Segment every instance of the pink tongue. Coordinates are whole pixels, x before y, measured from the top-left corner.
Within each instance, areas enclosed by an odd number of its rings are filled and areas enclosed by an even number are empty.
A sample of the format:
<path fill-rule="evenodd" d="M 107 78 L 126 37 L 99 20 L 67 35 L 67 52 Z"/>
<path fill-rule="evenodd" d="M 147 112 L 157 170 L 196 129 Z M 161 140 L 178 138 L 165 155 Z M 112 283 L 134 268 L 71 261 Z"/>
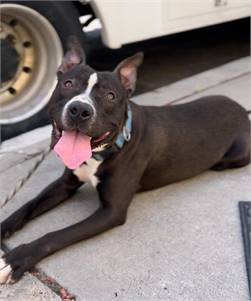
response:
<path fill-rule="evenodd" d="M 60 157 L 63 161 L 66 166 L 71 169 L 75 169 L 79 167 L 82 163 L 88 160 L 92 155 L 90 140 L 91 138 L 76 131 L 63 131 L 61 137 L 57 143 L 54 148 L 54 150 Z"/>

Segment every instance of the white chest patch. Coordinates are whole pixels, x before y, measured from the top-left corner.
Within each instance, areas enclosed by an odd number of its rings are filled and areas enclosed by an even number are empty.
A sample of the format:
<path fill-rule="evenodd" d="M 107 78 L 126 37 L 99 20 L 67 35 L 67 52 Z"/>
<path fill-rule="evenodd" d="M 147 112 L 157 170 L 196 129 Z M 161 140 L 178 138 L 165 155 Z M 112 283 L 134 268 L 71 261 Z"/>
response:
<path fill-rule="evenodd" d="M 91 158 L 84 164 L 80 167 L 75 170 L 74 171 L 73 173 L 77 176 L 80 181 L 91 183 L 95 188 L 99 182 L 99 180 L 96 175 L 97 170 L 102 161 L 98 161 L 93 158 Z"/>

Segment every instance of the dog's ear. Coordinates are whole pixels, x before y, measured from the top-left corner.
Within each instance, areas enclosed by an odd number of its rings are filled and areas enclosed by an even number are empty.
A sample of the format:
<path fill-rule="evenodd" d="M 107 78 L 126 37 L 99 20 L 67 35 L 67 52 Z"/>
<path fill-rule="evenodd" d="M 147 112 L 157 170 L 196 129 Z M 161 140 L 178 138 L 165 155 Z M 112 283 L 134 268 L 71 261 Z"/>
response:
<path fill-rule="evenodd" d="M 80 64 L 81 63 L 85 63 L 85 54 L 83 49 L 80 44 L 79 40 L 74 36 L 70 36 L 67 42 L 67 50 L 64 56 L 61 64 L 58 69 L 58 73 L 64 73 L 68 71 L 76 65 Z"/>
<path fill-rule="evenodd" d="M 144 55 L 143 56 L 143 52 L 139 52 L 134 55 L 124 60 L 118 65 L 114 71 L 116 73 L 117 73 L 123 86 L 127 91 L 129 96 L 134 92 L 136 84 L 137 76 L 137 68 L 142 64 Z"/>

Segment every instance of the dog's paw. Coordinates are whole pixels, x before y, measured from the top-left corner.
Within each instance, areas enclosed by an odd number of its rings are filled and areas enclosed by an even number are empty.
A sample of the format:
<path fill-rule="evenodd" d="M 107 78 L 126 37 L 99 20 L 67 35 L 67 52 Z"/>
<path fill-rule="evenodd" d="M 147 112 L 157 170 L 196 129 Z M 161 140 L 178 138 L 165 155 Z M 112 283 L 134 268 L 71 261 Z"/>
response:
<path fill-rule="evenodd" d="M 29 245 L 22 245 L 12 250 L 8 253 L 4 255 L 0 258 L 0 284 L 10 284 L 14 283 L 20 279 L 27 270 L 28 270 L 35 265 L 35 252 L 29 252 L 31 251 L 29 247 Z"/>

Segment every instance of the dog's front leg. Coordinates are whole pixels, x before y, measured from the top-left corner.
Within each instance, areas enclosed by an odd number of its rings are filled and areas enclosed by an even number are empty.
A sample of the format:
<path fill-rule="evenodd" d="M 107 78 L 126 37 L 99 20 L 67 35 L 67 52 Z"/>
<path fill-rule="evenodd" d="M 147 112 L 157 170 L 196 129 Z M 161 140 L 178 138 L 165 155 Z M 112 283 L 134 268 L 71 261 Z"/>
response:
<path fill-rule="evenodd" d="M 5 220 L 0 224 L 1 231 L 0 231 L 2 239 L 10 236 L 19 229 L 26 223 L 33 218 L 42 214 L 68 198 L 73 194 L 82 183 L 77 178 L 70 170 L 66 169 L 64 173 L 61 177 L 51 184 L 45 189 L 36 197 L 24 205 L 11 215 Z"/>
<path fill-rule="evenodd" d="M 9 283 L 14 282 L 22 276 L 24 272 L 31 268 L 39 261 L 45 257 L 59 250 L 72 244 L 92 237 L 107 230 L 124 223 L 126 218 L 126 214 L 128 206 L 136 190 L 131 187 L 130 189 L 125 189 L 125 183 L 120 188 L 119 185 L 114 185 L 114 189 L 107 183 L 97 185 L 101 201 L 101 207 L 92 215 L 83 221 L 61 230 L 49 233 L 38 239 L 28 244 L 21 245 L 3 256 L 0 260 L 0 283 Z M 116 197 L 120 197 L 117 200 Z"/>

